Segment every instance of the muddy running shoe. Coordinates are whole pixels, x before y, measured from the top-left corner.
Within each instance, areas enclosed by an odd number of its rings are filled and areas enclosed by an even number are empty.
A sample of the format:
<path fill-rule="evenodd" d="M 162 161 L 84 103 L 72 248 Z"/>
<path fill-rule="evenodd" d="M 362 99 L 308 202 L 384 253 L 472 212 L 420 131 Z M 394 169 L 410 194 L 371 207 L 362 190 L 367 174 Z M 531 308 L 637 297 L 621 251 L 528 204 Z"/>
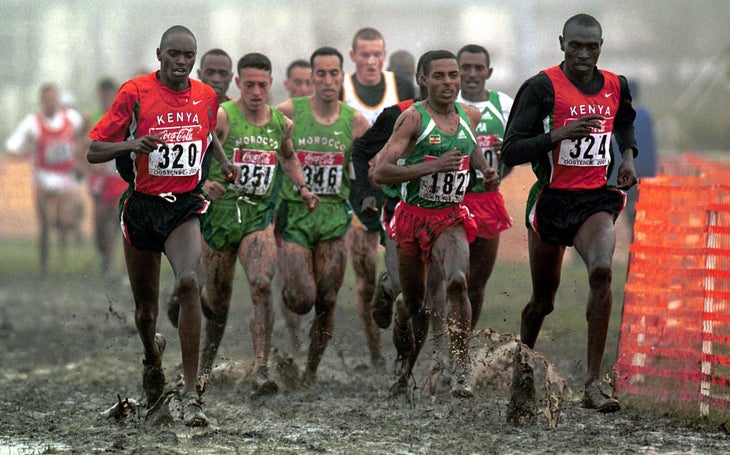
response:
<path fill-rule="evenodd" d="M 202 409 L 202 400 L 198 397 L 187 396 L 182 398 L 182 418 L 185 425 L 191 427 L 204 427 L 209 424 L 208 419 Z"/>
<path fill-rule="evenodd" d="M 178 324 L 180 308 L 180 305 L 176 296 L 175 295 L 171 295 L 167 303 L 167 314 L 170 321 L 174 328 L 178 328 Z"/>
<path fill-rule="evenodd" d="M 160 398 L 164 392 L 165 380 L 164 372 L 162 367 L 161 360 L 163 354 L 166 346 L 166 340 L 162 334 L 158 333 L 155 336 L 155 341 L 158 345 L 160 353 L 160 358 L 158 362 L 154 364 L 148 364 L 143 358 L 143 388 L 148 399 L 147 408 L 153 406 Z"/>
<path fill-rule="evenodd" d="M 604 393 L 600 388 L 600 383 L 595 382 L 585 387 L 583 399 L 581 405 L 583 408 L 594 409 L 602 413 L 611 413 L 619 411 L 621 408 L 619 402 L 615 399 Z"/>
<path fill-rule="evenodd" d="M 453 375 L 451 379 L 451 395 L 456 398 L 469 398 L 473 397 L 473 391 L 471 385 L 469 384 L 467 375 L 463 373 L 459 373 Z"/>
<path fill-rule="evenodd" d="M 382 271 L 378 278 L 372 304 L 372 316 L 377 325 L 382 329 L 387 329 L 391 323 L 393 311 L 393 305 L 395 298 L 393 294 L 392 284 L 389 275 L 387 271 Z"/>
<path fill-rule="evenodd" d="M 274 395 L 278 392 L 278 387 L 277 383 L 269 378 L 267 368 L 260 368 L 252 379 L 252 398 L 256 398 Z"/>
<path fill-rule="evenodd" d="M 410 399 L 410 390 L 409 385 L 408 376 L 400 376 L 394 384 L 390 387 L 389 392 L 389 396 L 391 399 L 396 398 L 403 396 L 407 399 Z"/>

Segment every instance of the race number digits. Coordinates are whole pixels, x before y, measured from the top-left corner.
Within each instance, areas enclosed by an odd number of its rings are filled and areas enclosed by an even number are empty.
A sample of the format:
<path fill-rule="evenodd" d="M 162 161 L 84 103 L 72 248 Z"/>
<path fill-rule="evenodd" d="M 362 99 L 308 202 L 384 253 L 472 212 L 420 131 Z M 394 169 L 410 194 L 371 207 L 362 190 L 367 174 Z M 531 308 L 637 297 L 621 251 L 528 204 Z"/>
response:
<path fill-rule="evenodd" d="M 460 171 L 435 173 L 421 177 L 420 181 L 419 196 L 427 200 L 439 202 L 457 203 L 462 201 L 469 182 L 469 156 L 464 156 L 461 160 Z M 432 156 L 426 156 L 423 161 L 428 162 L 439 158 Z"/>

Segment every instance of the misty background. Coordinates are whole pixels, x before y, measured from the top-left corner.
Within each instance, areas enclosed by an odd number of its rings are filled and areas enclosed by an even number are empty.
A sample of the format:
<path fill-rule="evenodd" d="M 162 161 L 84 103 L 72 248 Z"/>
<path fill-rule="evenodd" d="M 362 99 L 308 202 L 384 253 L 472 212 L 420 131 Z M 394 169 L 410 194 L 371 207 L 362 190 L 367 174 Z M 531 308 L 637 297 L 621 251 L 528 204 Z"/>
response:
<path fill-rule="evenodd" d="M 235 63 L 246 52 L 258 51 L 270 56 L 274 67 L 270 104 L 276 104 L 287 98 L 283 85 L 287 63 L 296 58 L 308 58 L 314 49 L 326 45 L 337 47 L 345 58 L 345 71 L 355 72 L 348 55 L 355 31 L 369 25 L 383 32 L 388 53 L 405 48 L 416 57 L 429 49 L 442 48 L 456 52 L 462 45 L 476 43 L 489 49 L 494 73 L 487 86 L 514 96 L 522 82 L 542 69 L 562 61 L 558 39 L 566 18 L 581 12 L 594 15 L 602 24 L 604 43 L 598 66 L 637 80 L 641 86 L 639 99 L 654 113 L 659 149 L 665 154 L 687 149 L 727 151 L 730 143 L 730 39 L 730 1 L 628 0 L 515 0 L 511 1 L 395 0 L 319 1 L 252 0 L 235 2 L 130 0 L 112 1 L 74 0 L 60 1 L 0 0 L 0 56 L 4 63 L 0 68 L 0 140 L 4 141 L 23 116 L 38 109 L 38 89 L 42 83 L 55 82 L 74 96 L 78 109 L 86 113 L 96 106 L 95 86 L 100 77 L 111 76 L 122 82 L 139 73 L 160 69 L 155 54 L 162 33 L 175 23 L 189 27 L 198 40 L 198 58 L 207 50 L 218 46 L 228 52 Z M 239 91 L 232 82 L 229 96 L 236 98 Z M 192 76 L 197 77 L 197 63 Z"/>

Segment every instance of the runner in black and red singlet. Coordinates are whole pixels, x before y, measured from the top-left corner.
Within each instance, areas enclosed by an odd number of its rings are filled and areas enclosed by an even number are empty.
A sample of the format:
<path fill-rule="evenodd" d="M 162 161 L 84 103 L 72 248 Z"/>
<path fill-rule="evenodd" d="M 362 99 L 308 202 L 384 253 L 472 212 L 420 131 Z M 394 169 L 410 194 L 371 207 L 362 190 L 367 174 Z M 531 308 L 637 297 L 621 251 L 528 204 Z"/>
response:
<path fill-rule="evenodd" d="M 637 183 L 633 160 L 638 153 L 633 130 L 634 112 L 626 78 L 596 67 L 603 43 L 601 26 L 593 16 L 579 14 L 568 19 L 559 40 L 565 58 L 561 64 L 544 70 L 524 83 L 517 94 L 507 126 L 502 152 L 505 165 L 510 166 L 531 162 L 537 179 L 529 193 L 526 215 L 530 264 L 533 290 L 532 297 L 522 313 L 521 340 L 530 347 L 534 347 L 544 319 L 553 309 L 560 278 L 565 247 L 574 246 L 587 267 L 590 290 L 586 312 L 588 326 L 587 363 L 583 406 L 603 412 L 614 412 L 620 409 L 619 401 L 601 392 L 601 369 L 611 310 L 612 258 L 615 246 L 615 220 L 625 204 L 625 190 Z M 613 153 L 610 147 L 612 135 L 616 138 L 623 160 L 619 168 L 616 188 L 607 186 L 607 177 L 613 164 Z"/>

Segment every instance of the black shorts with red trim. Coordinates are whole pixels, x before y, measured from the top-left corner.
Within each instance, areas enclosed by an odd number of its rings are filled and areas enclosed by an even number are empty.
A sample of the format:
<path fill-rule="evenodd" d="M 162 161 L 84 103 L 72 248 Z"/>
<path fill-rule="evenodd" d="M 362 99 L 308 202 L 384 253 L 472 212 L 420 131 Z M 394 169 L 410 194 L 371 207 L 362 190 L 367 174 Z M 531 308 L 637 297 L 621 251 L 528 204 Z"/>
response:
<path fill-rule="evenodd" d="M 589 217 L 596 213 L 604 211 L 611 213 L 615 221 L 625 206 L 626 194 L 622 191 L 612 187 L 606 187 L 590 190 L 564 190 L 544 188 L 540 191 L 535 204 L 529 211 L 528 216 L 529 225 L 543 242 L 568 246 L 572 246 L 574 238 L 580 228 Z"/>
<path fill-rule="evenodd" d="M 124 237 L 132 246 L 140 250 L 161 252 L 165 252 L 165 242 L 171 233 L 191 217 L 196 217 L 206 212 L 210 203 L 198 189 L 188 193 L 175 194 L 153 195 L 146 194 L 135 191 L 127 192 L 123 195 L 120 202 L 121 212 L 121 223 Z"/>

